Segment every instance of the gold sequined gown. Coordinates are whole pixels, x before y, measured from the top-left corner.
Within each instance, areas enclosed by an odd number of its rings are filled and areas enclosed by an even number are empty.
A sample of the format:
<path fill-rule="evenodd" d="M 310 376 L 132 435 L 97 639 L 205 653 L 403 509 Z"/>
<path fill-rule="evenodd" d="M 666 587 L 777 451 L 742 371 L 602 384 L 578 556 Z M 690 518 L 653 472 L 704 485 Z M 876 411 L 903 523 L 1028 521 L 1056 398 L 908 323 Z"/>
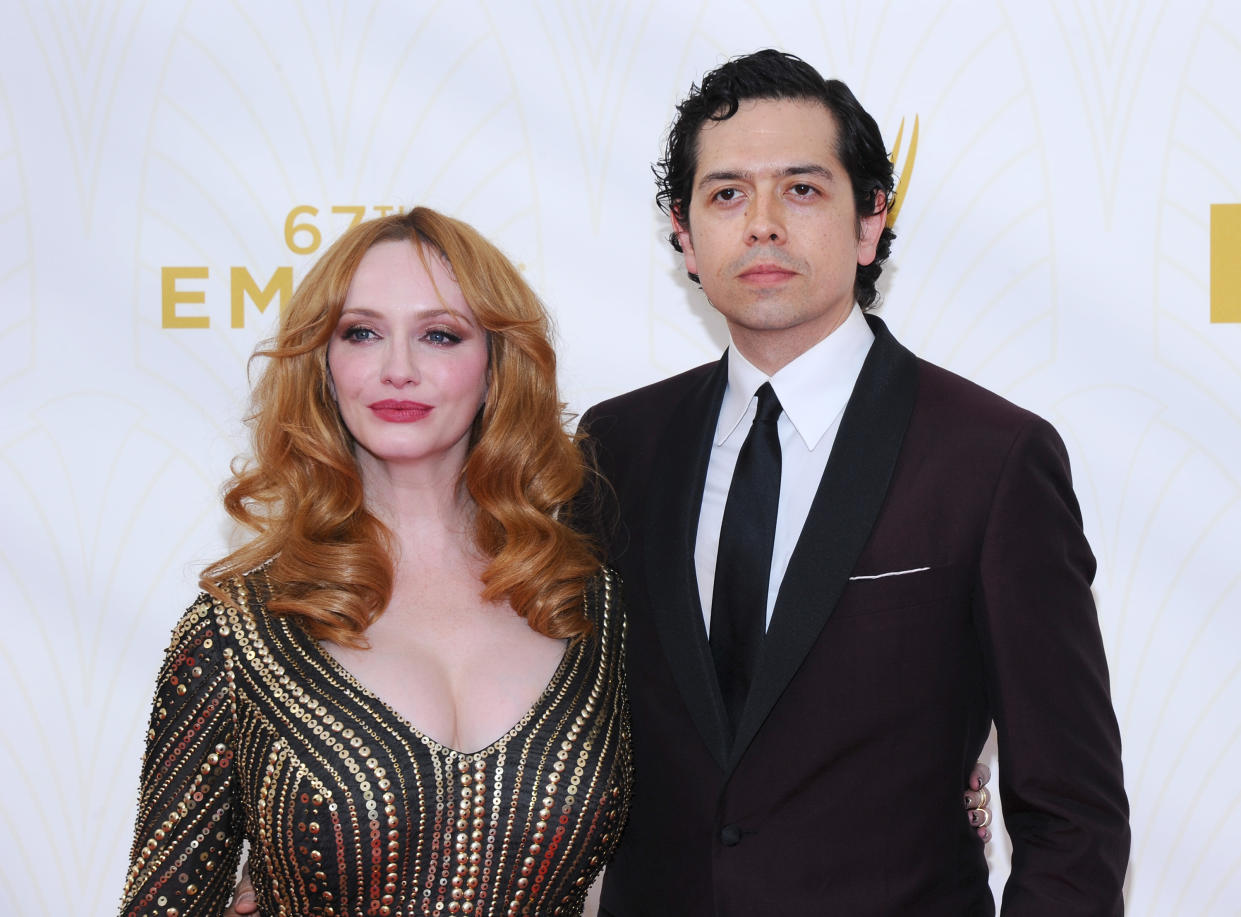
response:
<path fill-rule="evenodd" d="M 623 662 L 624 622 L 613 574 L 603 571 L 586 593 L 586 611 L 596 627 L 589 637 L 572 644 L 541 697 L 505 735 L 481 751 L 462 754 L 420 733 L 361 685 L 295 623 L 265 614 L 266 576 L 258 570 L 234 586 L 235 608 L 203 595 L 180 620 L 159 676 L 143 768 L 138 822 L 121 914 L 166 917 L 219 916 L 229 901 L 243 838 L 249 840 L 251 873 L 263 917 L 282 915 L 580 915 L 588 888 L 614 849 L 627 816 L 632 778 Z"/>

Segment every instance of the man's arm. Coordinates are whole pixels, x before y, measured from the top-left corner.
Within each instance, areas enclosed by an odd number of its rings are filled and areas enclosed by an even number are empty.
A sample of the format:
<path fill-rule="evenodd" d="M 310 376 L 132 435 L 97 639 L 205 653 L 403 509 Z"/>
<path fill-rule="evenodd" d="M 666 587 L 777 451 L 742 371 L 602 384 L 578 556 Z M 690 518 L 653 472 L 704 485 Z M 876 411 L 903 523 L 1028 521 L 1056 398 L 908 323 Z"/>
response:
<path fill-rule="evenodd" d="M 997 485 L 980 559 L 974 614 L 986 651 L 988 687 L 999 739 L 1001 800 L 1013 846 L 1012 871 L 1004 892 L 1002 913 L 1008 917 L 1051 914 L 1107 917 L 1123 914 L 1122 888 L 1129 854 L 1128 804 L 1123 785 L 1119 733 L 1110 697 L 1108 672 L 1091 588 L 1096 563 L 1083 535 L 1080 514 L 1071 486 L 1067 454 L 1059 437 L 1048 423 L 1034 417 L 1016 437 Z"/>

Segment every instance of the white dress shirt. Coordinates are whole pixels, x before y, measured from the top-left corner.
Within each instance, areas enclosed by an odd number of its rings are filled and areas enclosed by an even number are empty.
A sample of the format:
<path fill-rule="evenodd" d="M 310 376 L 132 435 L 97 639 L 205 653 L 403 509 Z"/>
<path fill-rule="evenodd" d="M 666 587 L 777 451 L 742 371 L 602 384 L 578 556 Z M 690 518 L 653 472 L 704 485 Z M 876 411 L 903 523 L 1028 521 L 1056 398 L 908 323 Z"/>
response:
<path fill-rule="evenodd" d="M 783 409 L 778 422 L 782 468 L 777 520 L 766 607 L 766 623 L 769 627 L 776 597 L 828 461 L 844 410 L 874 338 L 860 308 L 855 305 L 847 319 L 823 340 L 769 377 L 744 358 L 734 345 L 729 348 L 727 386 L 720 409 L 708 467 L 695 544 L 695 564 L 702 609 L 708 634 L 720 532 L 727 496 L 740 448 L 749 432 L 757 407 L 756 389 L 769 380 Z"/>

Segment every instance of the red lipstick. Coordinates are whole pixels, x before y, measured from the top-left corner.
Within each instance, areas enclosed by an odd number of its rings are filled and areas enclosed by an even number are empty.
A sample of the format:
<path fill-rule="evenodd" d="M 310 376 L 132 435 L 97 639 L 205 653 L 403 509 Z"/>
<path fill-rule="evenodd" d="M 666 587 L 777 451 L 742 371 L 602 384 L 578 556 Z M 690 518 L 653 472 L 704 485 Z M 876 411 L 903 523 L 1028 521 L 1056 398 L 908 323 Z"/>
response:
<path fill-rule="evenodd" d="M 385 421 L 396 423 L 406 423 L 415 422 L 424 418 L 433 410 L 432 406 L 417 402 L 387 399 L 370 404 L 368 408 L 374 412 L 376 416 Z"/>

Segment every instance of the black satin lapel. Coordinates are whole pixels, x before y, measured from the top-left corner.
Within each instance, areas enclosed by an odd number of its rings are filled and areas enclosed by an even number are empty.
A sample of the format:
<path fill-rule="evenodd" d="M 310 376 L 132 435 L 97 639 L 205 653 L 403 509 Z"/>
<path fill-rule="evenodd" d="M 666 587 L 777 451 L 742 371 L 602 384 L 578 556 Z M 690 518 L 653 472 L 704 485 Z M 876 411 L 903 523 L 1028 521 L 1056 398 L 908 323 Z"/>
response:
<path fill-rule="evenodd" d="M 830 617 L 881 510 L 898 457 L 917 394 L 917 363 L 913 355 L 897 342 L 879 319 L 867 316 L 876 337 L 848 403 L 823 476 L 783 580 L 763 648 L 756 677 L 741 718 L 728 770 L 738 761 L 805 658 Z"/>
<path fill-rule="evenodd" d="M 711 444 L 727 379 L 726 358 L 676 406 L 659 446 L 643 526 L 646 596 L 676 682 L 697 727 L 715 759 L 724 769 L 728 755 L 727 717 L 719 689 L 705 629 L 694 564 L 694 545 Z"/>

